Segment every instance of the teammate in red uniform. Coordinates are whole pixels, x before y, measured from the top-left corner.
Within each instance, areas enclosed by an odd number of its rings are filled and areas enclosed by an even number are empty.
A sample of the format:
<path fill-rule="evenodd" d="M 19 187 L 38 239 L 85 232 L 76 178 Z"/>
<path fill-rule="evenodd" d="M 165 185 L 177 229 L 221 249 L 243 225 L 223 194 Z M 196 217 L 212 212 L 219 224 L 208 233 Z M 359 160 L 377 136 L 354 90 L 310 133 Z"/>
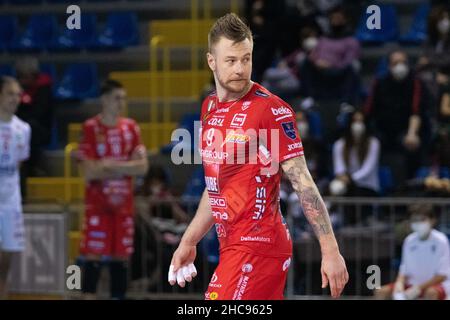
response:
<path fill-rule="evenodd" d="M 133 250 L 133 240 L 134 230 L 133 215 L 134 209 L 132 176 L 145 175 L 148 165 L 146 150 L 141 141 L 139 128 L 135 121 L 131 119 L 119 117 L 126 101 L 126 93 L 120 82 L 108 80 L 102 85 L 101 94 L 101 100 L 102 110 L 100 114 L 87 120 L 83 126 L 83 136 L 79 146 L 79 158 L 81 162 L 81 168 L 86 180 L 85 205 L 86 209 L 83 230 L 83 238 L 81 242 L 81 253 L 87 257 L 83 274 L 82 291 L 88 299 L 94 297 L 100 273 L 100 260 L 103 255 L 111 257 L 110 267 L 111 289 L 111 297 L 117 299 L 125 298 L 127 279 L 127 261 Z"/>
<path fill-rule="evenodd" d="M 174 253 L 169 273 L 169 283 L 183 286 L 197 274 L 193 263 L 196 256 L 196 245 L 214 224 L 220 241 L 220 260 L 205 295 L 205 299 L 282 299 L 292 252 L 292 243 L 279 207 L 279 196 L 281 168 L 290 180 L 300 199 L 305 213 L 319 240 L 322 253 L 322 287 L 330 286 L 332 297 L 339 297 L 348 279 L 345 262 L 339 251 L 326 208 L 306 165 L 301 141 L 297 130 L 294 112 L 288 104 L 258 84 L 251 81 L 253 41 L 251 31 L 235 14 L 227 14 L 216 22 L 209 34 L 209 51 L 207 55 L 208 64 L 214 74 L 217 91 L 206 98 L 202 106 L 200 142 L 200 151 L 205 171 L 206 189 L 202 197 L 195 217 L 186 231 L 178 248 Z"/>

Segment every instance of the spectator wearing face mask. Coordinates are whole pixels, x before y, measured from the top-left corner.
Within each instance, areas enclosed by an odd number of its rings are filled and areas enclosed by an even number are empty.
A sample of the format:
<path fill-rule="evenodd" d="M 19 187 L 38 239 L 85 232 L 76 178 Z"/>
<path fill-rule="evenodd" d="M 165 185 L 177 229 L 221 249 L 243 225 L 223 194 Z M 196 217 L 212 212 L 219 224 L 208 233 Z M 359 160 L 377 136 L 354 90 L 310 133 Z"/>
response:
<path fill-rule="evenodd" d="M 333 146 L 333 162 L 335 179 L 330 184 L 330 194 L 338 196 L 346 195 L 349 196 L 376 196 L 379 191 L 378 166 L 380 153 L 380 144 L 377 138 L 371 136 L 367 129 L 362 112 L 358 111 L 349 114 L 349 120 L 344 130 L 343 137 L 336 141 Z"/>
<path fill-rule="evenodd" d="M 266 70 L 263 77 L 263 86 L 272 92 L 284 99 L 289 99 L 298 95 L 300 89 L 299 70 L 301 65 L 305 59 L 317 45 L 318 41 L 318 37 L 320 32 L 319 27 L 315 25 L 311 25 L 301 29 L 300 34 L 300 41 L 302 46 L 286 57 L 280 60 L 277 65 Z"/>
<path fill-rule="evenodd" d="M 432 8 L 428 20 L 428 39 L 424 46 L 423 52 L 416 65 L 417 73 L 427 86 L 434 100 L 436 106 L 442 96 L 442 90 L 449 84 L 450 66 L 450 8 L 442 5 Z"/>
<path fill-rule="evenodd" d="M 428 125 L 428 106 L 426 98 L 425 88 L 422 83 L 410 70 L 407 55 L 403 50 L 395 50 L 389 56 L 389 73 L 380 79 L 375 81 L 371 93 L 367 99 L 364 111 L 375 134 L 380 139 L 382 150 L 382 156 L 381 161 L 386 165 L 390 166 L 394 174 L 395 181 L 400 184 L 407 178 L 412 177 L 421 163 L 424 149 L 422 143 L 426 136 Z"/>
<path fill-rule="evenodd" d="M 447 236 L 443 233 L 435 229 L 436 219 L 435 213 L 432 206 L 427 204 L 417 204 L 409 207 L 412 233 L 404 240 L 403 244 L 401 262 L 399 273 L 395 282 L 384 286 L 375 291 L 375 298 L 380 299 L 411 300 L 419 299 L 436 300 L 444 300 L 450 293 L 450 248 Z"/>
<path fill-rule="evenodd" d="M 323 99 L 332 98 L 355 105 L 359 97 L 359 79 L 358 75 L 359 67 L 360 45 L 356 38 L 353 36 L 348 17 L 345 10 L 340 6 L 331 10 L 328 15 L 329 25 L 329 32 L 325 35 L 319 38 L 317 44 L 305 60 L 300 71 L 300 76 L 302 95 L 306 97 L 312 97 L 316 99 Z"/>

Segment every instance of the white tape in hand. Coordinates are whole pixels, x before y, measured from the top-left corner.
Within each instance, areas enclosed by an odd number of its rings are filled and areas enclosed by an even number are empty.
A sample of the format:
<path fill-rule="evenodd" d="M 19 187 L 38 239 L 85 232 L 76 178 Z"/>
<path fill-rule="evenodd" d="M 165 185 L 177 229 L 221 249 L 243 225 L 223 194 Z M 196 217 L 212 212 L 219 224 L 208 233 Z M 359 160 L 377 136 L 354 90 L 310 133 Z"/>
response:
<path fill-rule="evenodd" d="M 174 265 L 170 265 L 168 275 L 168 282 L 172 285 L 174 285 L 176 282 L 176 273 L 172 270 L 174 270 Z"/>

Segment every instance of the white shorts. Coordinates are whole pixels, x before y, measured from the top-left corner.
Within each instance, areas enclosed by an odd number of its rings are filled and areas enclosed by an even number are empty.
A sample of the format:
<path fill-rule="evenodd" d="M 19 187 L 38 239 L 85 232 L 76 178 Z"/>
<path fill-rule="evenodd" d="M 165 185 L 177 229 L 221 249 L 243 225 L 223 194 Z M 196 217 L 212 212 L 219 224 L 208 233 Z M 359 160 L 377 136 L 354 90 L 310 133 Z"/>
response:
<path fill-rule="evenodd" d="M 20 208 L 0 208 L 0 250 L 4 251 L 19 252 L 25 250 L 24 227 L 24 221 L 22 212 Z"/>

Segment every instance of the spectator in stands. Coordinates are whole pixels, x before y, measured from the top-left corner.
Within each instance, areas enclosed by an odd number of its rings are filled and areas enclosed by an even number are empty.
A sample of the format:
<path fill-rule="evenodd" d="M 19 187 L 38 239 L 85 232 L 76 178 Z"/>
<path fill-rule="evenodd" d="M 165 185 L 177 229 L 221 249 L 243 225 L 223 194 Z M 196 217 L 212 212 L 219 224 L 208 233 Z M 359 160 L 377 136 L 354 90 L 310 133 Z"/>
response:
<path fill-rule="evenodd" d="M 439 90 L 449 84 L 450 66 L 450 9 L 445 6 L 435 6 L 431 11 L 428 20 L 428 40 L 425 45 L 423 53 L 419 59 L 417 65 L 417 69 L 418 73 L 425 82 L 437 104 L 441 97 L 442 92 Z"/>
<path fill-rule="evenodd" d="M 421 81 L 410 71 L 407 54 L 401 50 L 395 50 L 389 56 L 389 73 L 380 79 L 375 81 L 371 93 L 366 102 L 365 113 L 375 134 L 380 140 L 382 149 L 381 158 L 382 163 L 391 167 L 396 182 L 401 185 L 407 177 L 412 178 L 421 162 L 424 149 L 423 141 L 426 137 L 426 129 L 428 125 L 428 106 L 425 97 L 425 89 Z"/>
<path fill-rule="evenodd" d="M 263 79 L 263 85 L 275 94 L 286 100 L 300 93 L 299 70 L 305 59 L 317 45 L 320 32 L 318 25 L 312 25 L 310 26 L 306 26 L 300 30 L 300 41 L 302 46 L 284 58 L 279 61 L 277 65 L 266 70 Z"/>
<path fill-rule="evenodd" d="M 412 300 L 420 298 L 431 300 L 444 300 L 450 293 L 450 248 L 447 236 L 443 233 L 434 229 L 437 220 L 433 206 L 426 204 L 417 204 L 409 207 L 411 226 L 412 232 L 404 241 L 402 251 L 401 263 L 399 273 L 395 282 L 384 286 L 375 291 L 375 298 L 380 299 Z"/>
<path fill-rule="evenodd" d="M 350 114 L 342 137 L 333 144 L 333 161 L 335 178 L 330 185 L 330 191 L 332 195 L 363 196 L 376 196 L 379 191 L 378 166 L 380 154 L 380 141 L 369 133 L 362 111 L 357 111 Z"/>
<path fill-rule="evenodd" d="M 353 36 L 345 9 L 339 6 L 330 11 L 328 16 L 329 20 L 330 30 L 326 35 L 319 38 L 317 46 L 312 51 L 304 62 L 300 70 L 300 77 L 302 92 L 303 96 L 311 96 L 314 98 L 336 98 L 343 102 L 347 102 L 351 104 L 355 104 L 359 96 L 359 78 L 357 74 L 359 67 L 360 46 L 358 40 Z"/>
<path fill-rule="evenodd" d="M 449 177 L 450 169 L 450 86 L 447 86 L 442 96 L 440 107 L 440 111 L 438 119 L 438 132 L 432 144 L 431 160 L 432 160 L 430 175 L 424 180 L 426 190 L 433 194 L 447 196 L 450 192 L 450 181 Z M 447 170 L 447 175 L 440 174 L 443 170 Z"/>
<path fill-rule="evenodd" d="M 54 110 L 52 95 L 52 80 L 50 76 L 39 71 L 39 63 L 36 58 L 29 56 L 17 60 L 15 67 L 16 68 L 17 78 L 24 91 L 22 97 L 17 113 L 17 116 L 31 126 L 32 132 L 30 156 L 29 160 L 25 162 L 22 172 L 27 176 L 44 175 L 40 166 L 40 160 L 43 147 L 49 144 L 51 136 L 51 132 L 53 121 L 53 108 Z"/>

